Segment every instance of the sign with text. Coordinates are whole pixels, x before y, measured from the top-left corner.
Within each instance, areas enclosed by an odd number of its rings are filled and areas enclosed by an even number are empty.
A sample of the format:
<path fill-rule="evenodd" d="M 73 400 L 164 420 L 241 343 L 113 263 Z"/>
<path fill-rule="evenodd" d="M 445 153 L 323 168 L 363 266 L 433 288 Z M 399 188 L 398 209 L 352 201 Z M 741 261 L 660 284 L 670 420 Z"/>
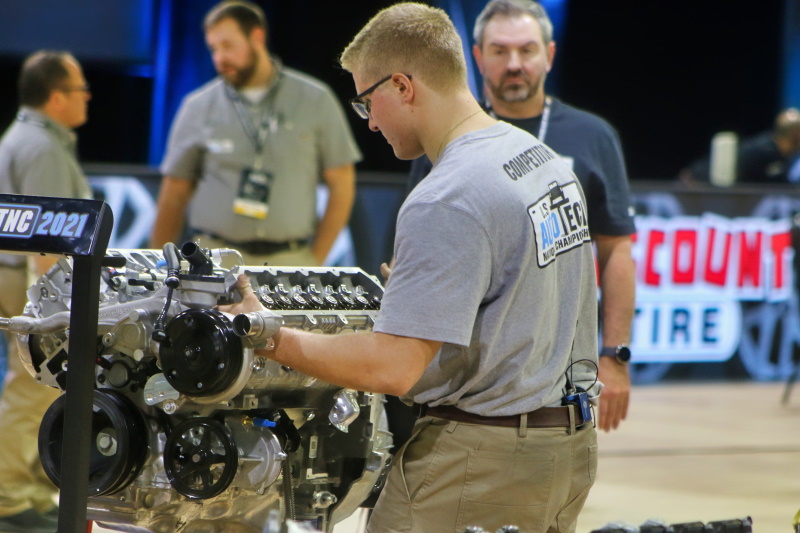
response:
<path fill-rule="evenodd" d="M 793 215 L 800 211 L 800 200 L 780 195 L 775 196 L 716 191 L 714 195 L 659 192 L 633 193 L 638 215 L 632 253 L 636 267 L 636 307 L 632 330 L 631 347 L 637 363 L 725 362 L 738 353 L 747 369 L 755 372 L 754 377 L 775 378 L 791 367 L 791 330 L 784 331 L 776 321 L 780 315 L 796 315 L 797 301 Z M 776 331 L 787 339 L 774 338 Z M 772 312 L 777 308 L 786 309 L 783 313 Z"/>
<path fill-rule="evenodd" d="M 0 250 L 16 251 L 30 253 L 55 253 L 71 255 L 91 255 L 94 249 L 101 212 L 106 216 L 112 216 L 103 201 L 0 194 Z"/>

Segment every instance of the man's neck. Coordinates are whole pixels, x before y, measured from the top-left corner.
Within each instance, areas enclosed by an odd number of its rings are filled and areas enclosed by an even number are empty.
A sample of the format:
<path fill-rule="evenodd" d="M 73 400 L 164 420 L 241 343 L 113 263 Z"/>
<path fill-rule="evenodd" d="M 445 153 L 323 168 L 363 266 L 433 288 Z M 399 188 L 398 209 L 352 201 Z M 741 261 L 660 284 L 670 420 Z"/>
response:
<path fill-rule="evenodd" d="M 45 104 L 44 106 L 37 108 L 29 108 L 39 113 L 54 123 L 60 126 L 69 131 L 73 129 L 67 125 L 55 108 L 48 104 Z"/>
<path fill-rule="evenodd" d="M 442 99 L 437 96 L 438 101 L 434 100 L 428 109 L 434 110 L 426 114 L 428 118 L 425 129 L 426 133 L 422 139 L 422 145 L 427 155 L 432 162 L 436 161 L 449 143 L 455 139 L 469 132 L 484 128 L 497 122 L 484 113 L 468 89 L 458 94 L 451 95 L 446 99 Z"/>
<path fill-rule="evenodd" d="M 275 72 L 275 66 L 268 54 L 266 52 L 258 54 L 258 63 L 255 71 L 249 82 L 239 88 L 241 89 L 250 89 L 267 87 L 272 83 Z"/>
<path fill-rule="evenodd" d="M 489 100 L 492 109 L 497 116 L 514 119 L 521 119 L 534 118 L 542 115 L 546 98 L 543 91 L 522 102 L 506 102 L 500 101 L 490 95 Z"/>

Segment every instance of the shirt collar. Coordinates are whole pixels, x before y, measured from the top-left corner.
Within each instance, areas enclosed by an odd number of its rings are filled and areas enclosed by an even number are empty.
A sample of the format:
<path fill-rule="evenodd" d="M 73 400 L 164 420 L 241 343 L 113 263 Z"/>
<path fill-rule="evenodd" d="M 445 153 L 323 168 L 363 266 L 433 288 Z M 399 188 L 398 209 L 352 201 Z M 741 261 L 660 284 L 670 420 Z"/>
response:
<path fill-rule="evenodd" d="M 53 133 L 62 143 L 71 148 L 75 146 L 77 139 L 76 134 L 37 109 L 26 106 L 22 106 L 17 116 L 17 120 L 21 122 L 30 124 L 41 127 Z"/>

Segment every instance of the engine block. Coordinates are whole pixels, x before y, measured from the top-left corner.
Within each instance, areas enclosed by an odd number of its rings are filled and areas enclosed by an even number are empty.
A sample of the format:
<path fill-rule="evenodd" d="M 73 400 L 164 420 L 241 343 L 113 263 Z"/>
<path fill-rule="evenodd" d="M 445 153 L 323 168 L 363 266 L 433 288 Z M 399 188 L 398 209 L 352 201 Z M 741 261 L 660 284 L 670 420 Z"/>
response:
<path fill-rule="evenodd" d="M 334 335 L 370 331 L 384 291 L 376 279 L 355 268 L 294 268 L 243 266 L 239 254 L 232 250 L 205 250 L 190 242 L 179 250 L 169 243 L 163 250 L 109 250 L 102 270 L 92 426 L 88 517 L 108 528 L 126 531 L 230 533 L 261 532 L 271 511 L 325 531 L 354 512 L 382 483 L 390 458 L 391 438 L 381 395 L 335 387 L 255 354 L 256 348 L 268 346 L 281 326 Z M 69 368 L 69 318 L 72 273 L 70 261 L 63 259 L 28 290 L 29 302 L 23 315 L 4 320 L 3 326 L 15 333 L 25 367 L 43 385 L 64 389 Z M 59 487 L 65 398 L 63 394 L 46 412 L 39 434 L 40 455 L 46 473 Z M 255 292 L 268 311 L 233 316 L 219 311 L 216 306 L 241 300 L 235 283 L 240 274 L 247 275 Z"/>

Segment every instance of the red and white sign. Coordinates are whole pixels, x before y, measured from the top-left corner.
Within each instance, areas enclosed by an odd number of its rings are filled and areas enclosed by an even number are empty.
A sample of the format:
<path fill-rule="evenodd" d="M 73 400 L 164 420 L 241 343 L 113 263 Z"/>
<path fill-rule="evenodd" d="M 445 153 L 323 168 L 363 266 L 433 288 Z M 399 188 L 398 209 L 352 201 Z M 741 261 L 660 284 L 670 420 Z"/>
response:
<path fill-rule="evenodd" d="M 791 220 L 756 217 L 728 218 L 713 214 L 698 216 L 679 216 L 673 217 L 637 216 L 633 254 L 636 265 L 637 305 L 633 327 L 632 346 L 637 362 L 677 362 L 726 361 L 736 352 L 741 336 L 742 320 L 741 301 L 786 302 L 791 296 L 794 284 L 792 265 L 794 251 L 791 245 Z"/>

